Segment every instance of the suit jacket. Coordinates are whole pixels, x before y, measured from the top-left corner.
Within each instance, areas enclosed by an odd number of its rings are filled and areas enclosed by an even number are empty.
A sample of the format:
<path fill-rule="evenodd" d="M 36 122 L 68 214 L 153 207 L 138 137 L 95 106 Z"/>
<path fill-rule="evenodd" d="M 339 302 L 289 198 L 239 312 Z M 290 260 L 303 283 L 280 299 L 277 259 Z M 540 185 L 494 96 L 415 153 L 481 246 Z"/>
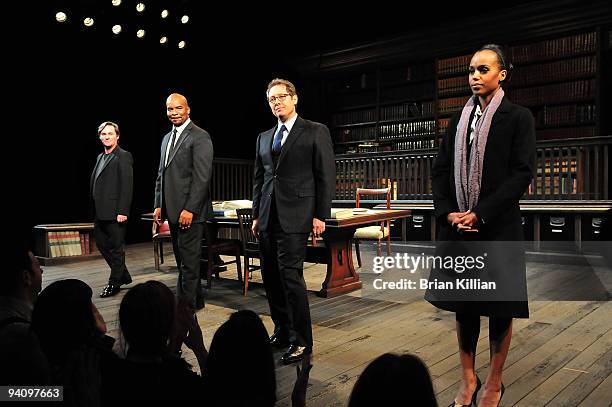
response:
<path fill-rule="evenodd" d="M 276 127 L 260 134 L 257 139 L 254 175 L 253 200 L 253 217 L 258 219 L 260 230 L 266 230 L 269 222 L 271 203 L 274 198 L 281 227 L 285 233 L 307 233 L 312 231 L 312 218 L 324 220 L 331 216 L 331 204 L 335 191 L 335 165 L 333 148 L 329 130 L 325 125 L 298 117 L 295 122 L 283 146 L 275 167 L 271 149 L 273 139 L 276 132 Z"/>
<path fill-rule="evenodd" d="M 122 215 L 129 216 L 133 192 L 133 171 L 132 167 L 133 161 L 131 153 L 117 146 L 110 156 L 96 179 L 95 175 L 98 164 L 102 159 L 105 154 L 101 153 L 97 158 L 96 165 L 93 170 L 90 179 L 90 192 L 94 206 L 95 213 L 94 215 L 97 220 L 115 220 L 118 214 Z"/>
<path fill-rule="evenodd" d="M 188 126 L 184 129 L 176 143 L 176 147 L 168 159 L 169 164 L 165 165 L 166 150 L 171 136 L 171 132 L 165 135 L 162 141 L 159 167 L 155 191 L 154 208 L 161 208 L 163 204 L 170 223 L 177 223 L 181 212 L 185 209 L 194 214 L 193 222 L 203 222 L 212 215 L 212 204 L 210 194 L 210 185 L 212 173 L 213 155 L 213 146 L 209 134 L 191 121 Z"/>
<path fill-rule="evenodd" d="M 535 167 L 535 132 L 533 116 L 528 109 L 514 104 L 504 97 L 492 120 L 485 150 L 479 201 L 473 210 L 485 223 L 479 222 L 479 238 L 489 240 L 523 240 L 519 202 L 533 178 Z M 459 211 L 455 190 L 454 159 L 455 135 L 460 116 L 459 114 L 453 117 L 449 125 L 448 131 L 442 142 L 433 167 L 433 189 L 435 212 L 440 228 L 439 240 L 447 240 L 456 234 L 446 220 L 447 213 Z"/>

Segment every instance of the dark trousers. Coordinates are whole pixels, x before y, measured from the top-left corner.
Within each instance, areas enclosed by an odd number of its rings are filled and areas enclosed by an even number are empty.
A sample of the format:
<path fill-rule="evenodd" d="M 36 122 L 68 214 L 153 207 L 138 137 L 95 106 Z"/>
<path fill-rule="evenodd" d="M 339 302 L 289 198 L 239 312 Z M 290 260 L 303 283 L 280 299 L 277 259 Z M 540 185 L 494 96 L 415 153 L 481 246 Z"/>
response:
<path fill-rule="evenodd" d="M 305 257 L 308 233 L 284 233 L 279 223 L 278 217 L 273 204 L 267 230 L 261 231 L 260 242 L 263 264 L 262 275 L 272 318 L 275 325 L 275 331 L 280 331 L 281 335 L 287 335 L 290 342 L 297 345 L 313 347 L 311 320 L 306 285 L 303 276 L 303 265 Z"/>
<path fill-rule="evenodd" d="M 181 229 L 179 224 L 169 222 L 174 254 L 179 271 L 177 286 L 177 297 L 184 300 L 194 308 L 196 305 L 196 300 L 204 302 L 204 300 L 201 288 L 200 271 L 201 243 L 204 227 L 204 223 L 192 223 L 190 227 L 185 229 Z"/>
<path fill-rule="evenodd" d="M 125 245 L 126 223 L 119 223 L 114 220 L 110 221 L 100 220 L 96 220 L 94 224 L 94 237 L 98 249 L 111 269 L 109 280 L 109 284 L 120 285 L 125 281 L 131 278 L 129 273 L 125 264 Z"/>

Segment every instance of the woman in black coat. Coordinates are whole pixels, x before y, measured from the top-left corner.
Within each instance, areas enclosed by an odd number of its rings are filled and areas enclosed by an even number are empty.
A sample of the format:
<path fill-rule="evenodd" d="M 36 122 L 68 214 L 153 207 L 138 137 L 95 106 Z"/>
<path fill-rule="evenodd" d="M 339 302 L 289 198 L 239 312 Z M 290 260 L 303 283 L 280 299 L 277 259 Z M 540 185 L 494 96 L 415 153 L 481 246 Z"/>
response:
<path fill-rule="evenodd" d="M 439 308 L 455 312 L 459 350 L 463 378 L 453 406 L 473 405 L 481 385 L 475 371 L 476 347 L 480 331 L 480 316 L 489 316 L 490 368 L 480 400 L 479 406 L 497 406 L 503 394 L 502 370 L 510 345 L 513 318 L 529 318 L 527 299 L 524 254 L 521 242 L 523 238 L 519 201 L 532 180 L 535 162 L 535 141 L 534 120 L 529 110 L 510 102 L 504 95 L 503 83 L 508 79 L 510 68 L 499 46 L 492 44 L 484 46 L 473 55 L 469 69 L 469 82 L 473 95 L 466 104 L 462 112 L 451 120 L 448 131 L 440 147 L 433 169 L 433 189 L 435 212 L 439 227 L 438 240 L 443 242 L 436 255 L 455 255 L 476 254 L 488 251 L 485 268 L 478 274 L 471 274 L 455 268 L 450 270 L 432 269 L 426 299 Z M 471 278 L 475 281 L 485 275 L 496 282 L 497 290 L 462 289 L 458 296 L 450 298 L 447 291 L 430 286 L 432 282 Z"/>

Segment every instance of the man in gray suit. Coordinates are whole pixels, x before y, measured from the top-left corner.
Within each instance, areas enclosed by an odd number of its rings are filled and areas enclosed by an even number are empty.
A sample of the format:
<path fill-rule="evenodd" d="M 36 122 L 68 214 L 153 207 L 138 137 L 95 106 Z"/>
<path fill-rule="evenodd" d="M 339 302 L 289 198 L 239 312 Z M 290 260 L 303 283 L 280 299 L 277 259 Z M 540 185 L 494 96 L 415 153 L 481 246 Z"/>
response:
<path fill-rule="evenodd" d="M 263 264 L 263 278 L 275 330 L 269 342 L 272 346 L 278 348 L 289 346 L 282 358 L 283 363 L 288 364 L 301 360 L 312 352 L 313 342 L 309 306 L 305 282 L 303 278 L 303 266 L 309 232 L 318 236 L 325 231 L 325 219 L 330 217 L 331 204 L 335 190 L 335 164 L 332 142 L 328 128 L 323 124 L 303 119 L 295 112 L 298 98 L 295 86 L 289 81 L 275 78 L 268 86 L 266 94 L 270 108 L 277 121 L 274 127 L 260 134 L 257 140 L 254 176 L 253 203 L 253 232 L 259 233 Z"/>
<path fill-rule="evenodd" d="M 200 271 L 201 241 L 206 221 L 212 213 L 212 206 L 209 191 L 212 172 L 213 148 L 210 136 L 207 132 L 194 124 L 189 117 L 190 109 L 186 99 L 183 95 L 173 93 L 166 100 L 167 115 L 173 126 L 172 130 L 164 136 L 161 147 L 160 161 L 155 191 L 154 212 L 154 221 L 159 225 L 165 217 L 169 222 L 174 252 L 179 272 L 177 287 L 177 296 L 185 301 L 194 309 L 204 308 L 204 299 L 201 292 Z"/>

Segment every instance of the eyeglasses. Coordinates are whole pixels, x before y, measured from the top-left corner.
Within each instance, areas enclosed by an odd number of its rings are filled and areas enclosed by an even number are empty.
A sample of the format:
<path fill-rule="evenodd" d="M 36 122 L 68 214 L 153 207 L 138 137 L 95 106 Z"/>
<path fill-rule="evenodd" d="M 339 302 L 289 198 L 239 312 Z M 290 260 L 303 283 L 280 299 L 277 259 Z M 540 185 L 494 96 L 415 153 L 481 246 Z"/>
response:
<path fill-rule="evenodd" d="M 276 96 L 272 96 L 268 98 L 268 102 L 271 104 L 275 104 L 277 101 L 282 103 L 283 102 L 285 101 L 287 97 L 292 96 L 289 94 L 280 94 Z"/>

